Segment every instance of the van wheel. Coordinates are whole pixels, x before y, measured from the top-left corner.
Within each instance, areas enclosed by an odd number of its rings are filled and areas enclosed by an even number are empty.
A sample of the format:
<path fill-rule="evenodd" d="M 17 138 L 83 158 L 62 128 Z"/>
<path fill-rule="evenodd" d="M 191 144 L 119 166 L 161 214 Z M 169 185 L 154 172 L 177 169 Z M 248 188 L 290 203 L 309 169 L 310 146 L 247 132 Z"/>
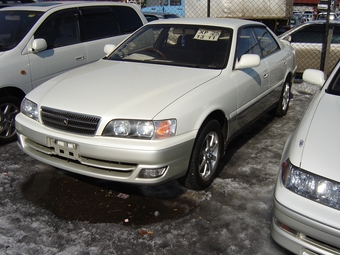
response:
<path fill-rule="evenodd" d="M 277 108 L 275 114 L 278 117 L 282 117 L 286 115 L 288 111 L 290 100 L 292 95 L 291 94 L 291 84 L 287 81 L 285 81 L 281 94 Z"/>
<path fill-rule="evenodd" d="M 20 101 L 18 98 L 11 96 L 6 96 L 0 99 L 0 144 L 5 144 L 13 141 L 16 139 L 15 122 L 15 116 L 19 113 L 20 109 Z"/>
<path fill-rule="evenodd" d="M 210 120 L 203 126 L 199 132 L 195 142 L 190 161 L 187 175 L 185 176 L 184 185 L 188 188 L 196 190 L 200 190 L 204 189 L 210 185 L 214 179 L 217 174 L 217 170 L 220 159 L 223 149 L 223 139 L 220 124 L 215 120 Z"/>

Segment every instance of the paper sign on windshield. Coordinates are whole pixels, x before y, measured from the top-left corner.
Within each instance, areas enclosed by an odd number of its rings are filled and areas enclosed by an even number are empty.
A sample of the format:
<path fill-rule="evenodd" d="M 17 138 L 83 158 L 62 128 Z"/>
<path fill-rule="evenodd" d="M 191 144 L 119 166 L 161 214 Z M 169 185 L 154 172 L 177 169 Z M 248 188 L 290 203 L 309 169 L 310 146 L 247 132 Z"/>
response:
<path fill-rule="evenodd" d="M 221 34 L 221 30 L 215 30 L 199 29 L 196 34 L 194 38 L 195 39 L 199 40 L 212 41 L 217 41 Z"/>

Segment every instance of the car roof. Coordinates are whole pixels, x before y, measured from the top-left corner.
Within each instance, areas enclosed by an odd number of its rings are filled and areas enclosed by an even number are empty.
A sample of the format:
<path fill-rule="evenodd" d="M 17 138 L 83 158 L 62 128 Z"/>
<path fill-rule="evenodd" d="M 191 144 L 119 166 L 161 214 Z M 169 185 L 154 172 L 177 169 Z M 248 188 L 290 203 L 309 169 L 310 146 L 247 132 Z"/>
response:
<path fill-rule="evenodd" d="M 329 13 L 325 12 L 322 12 L 317 15 L 327 15 Z M 336 14 L 334 12 L 330 12 L 331 16 L 332 15 Z"/>
<path fill-rule="evenodd" d="M 121 6 L 123 5 L 128 6 L 132 6 L 133 5 L 119 2 L 112 2 L 104 1 L 100 2 L 94 1 L 68 1 L 62 2 L 54 1 L 52 2 L 42 2 L 30 3 L 18 5 L 12 5 L 3 9 L 0 10 L 0 11 L 11 10 L 20 10 L 39 11 L 46 12 L 52 9 L 64 9 L 65 7 L 69 8 L 74 7 L 84 6 L 103 5 L 117 5 Z"/>
<path fill-rule="evenodd" d="M 314 20 L 304 23 L 308 25 L 309 24 L 323 24 L 327 22 L 328 21 L 324 19 L 322 20 Z M 330 20 L 329 23 L 334 24 L 340 24 L 340 20 L 334 19 L 335 20 Z"/>
<path fill-rule="evenodd" d="M 213 26 L 226 27 L 236 29 L 243 26 L 248 25 L 254 25 L 265 26 L 263 23 L 259 22 L 246 20 L 229 18 L 177 18 L 175 19 L 165 19 L 153 21 L 152 24 L 148 23 L 149 25 L 160 24 L 172 24 L 177 25 L 175 24 L 196 25 L 202 25 Z"/>
<path fill-rule="evenodd" d="M 295 31 L 300 29 L 300 28 L 314 24 L 318 24 L 322 25 L 326 23 L 328 21 L 326 20 L 311 20 L 313 21 L 309 21 L 299 24 L 301 25 L 296 26 L 293 28 L 278 36 L 278 37 L 282 39 L 283 38 Z M 340 26 L 340 20 L 329 20 L 329 23 L 332 24 L 339 24 Z"/>
<path fill-rule="evenodd" d="M 155 12 L 144 12 L 142 11 L 143 14 L 152 15 L 162 15 L 160 16 L 167 15 L 172 15 L 175 13 L 169 13 Z M 177 15 L 176 13 L 175 15 Z"/>

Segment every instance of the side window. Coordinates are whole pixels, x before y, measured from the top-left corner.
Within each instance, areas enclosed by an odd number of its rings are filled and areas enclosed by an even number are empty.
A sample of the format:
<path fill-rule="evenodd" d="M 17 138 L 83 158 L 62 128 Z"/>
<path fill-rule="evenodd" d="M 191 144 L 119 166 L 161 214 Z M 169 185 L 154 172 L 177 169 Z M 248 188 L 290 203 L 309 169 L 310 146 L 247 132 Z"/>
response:
<path fill-rule="evenodd" d="M 334 26 L 332 39 L 331 43 L 334 44 L 340 44 L 340 26 L 336 26 L 338 25 Z"/>
<path fill-rule="evenodd" d="M 77 13 L 76 9 L 66 10 L 57 12 L 50 15 L 42 24 L 37 30 L 34 36 L 36 38 L 41 38 L 45 39 L 49 48 L 55 48 L 69 45 L 79 43 L 80 41 L 79 35 L 79 31 L 77 19 Z"/>
<path fill-rule="evenodd" d="M 323 43 L 324 34 L 324 30 L 323 26 L 319 25 L 309 25 L 311 26 L 306 26 L 291 35 L 291 42 L 294 43 Z"/>
<path fill-rule="evenodd" d="M 260 49 L 263 57 L 264 57 L 280 49 L 276 41 L 267 29 L 263 27 L 257 27 L 253 29 L 255 30 L 254 31 L 259 43 Z"/>
<path fill-rule="evenodd" d="M 144 15 L 148 22 L 155 21 L 153 20 L 158 20 L 158 19 L 155 15 L 151 15 L 145 14 Z"/>
<path fill-rule="evenodd" d="M 113 8 L 114 12 L 118 19 L 119 25 L 122 33 L 124 34 L 133 32 L 143 25 L 143 23 L 139 16 L 135 11 L 134 9 L 129 7 L 123 6 L 114 6 Z"/>
<path fill-rule="evenodd" d="M 180 6 L 181 4 L 181 0 L 170 0 L 170 6 Z"/>
<path fill-rule="evenodd" d="M 118 23 L 114 15 L 114 14 L 109 6 L 101 6 L 99 7 L 88 7 L 80 8 L 81 14 L 81 29 L 84 41 L 88 41 L 105 38 L 111 37 L 119 34 L 119 30 Z"/>
<path fill-rule="evenodd" d="M 258 43 L 254 35 L 253 30 L 253 29 L 249 27 L 247 28 L 242 28 L 239 32 L 237 42 L 236 56 L 238 60 L 240 59 L 242 55 L 247 54 L 256 54 L 260 56 L 261 58 L 261 54 L 260 49 Z"/>

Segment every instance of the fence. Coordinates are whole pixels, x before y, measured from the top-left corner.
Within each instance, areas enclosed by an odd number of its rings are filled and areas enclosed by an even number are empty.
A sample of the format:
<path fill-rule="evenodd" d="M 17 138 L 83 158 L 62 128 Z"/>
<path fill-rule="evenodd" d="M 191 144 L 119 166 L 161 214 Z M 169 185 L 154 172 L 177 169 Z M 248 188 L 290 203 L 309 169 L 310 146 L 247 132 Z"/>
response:
<path fill-rule="evenodd" d="M 302 73 L 305 69 L 310 68 L 319 69 L 323 71 L 328 75 L 340 58 L 340 20 L 337 19 L 337 15 L 335 11 L 338 7 L 329 8 L 322 12 L 316 10 L 309 7 L 297 6 L 295 9 L 293 16 L 296 19 L 300 19 L 303 23 L 298 31 L 289 35 L 289 37 L 291 44 L 296 50 L 297 58 L 298 72 Z"/>

